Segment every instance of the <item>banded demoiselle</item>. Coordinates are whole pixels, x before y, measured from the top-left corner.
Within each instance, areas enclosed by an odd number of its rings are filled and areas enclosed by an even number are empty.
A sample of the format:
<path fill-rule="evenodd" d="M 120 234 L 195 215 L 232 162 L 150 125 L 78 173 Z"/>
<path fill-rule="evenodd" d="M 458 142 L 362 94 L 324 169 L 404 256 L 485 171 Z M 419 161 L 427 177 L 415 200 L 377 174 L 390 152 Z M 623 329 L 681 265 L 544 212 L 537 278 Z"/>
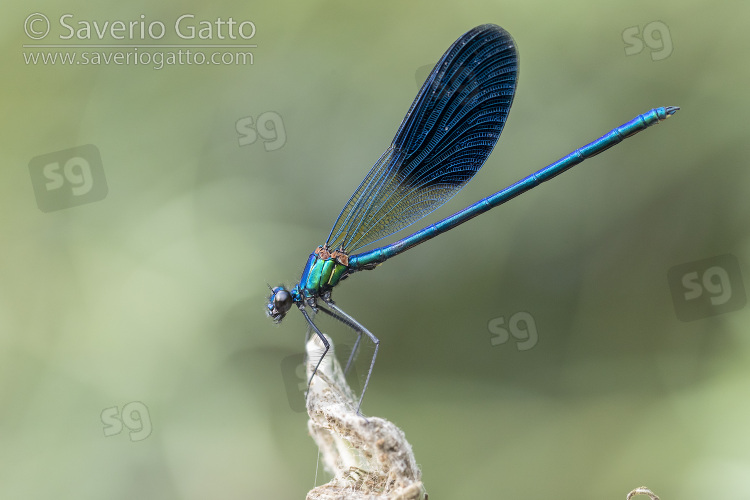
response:
<path fill-rule="evenodd" d="M 510 35 L 500 26 L 485 24 L 470 30 L 453 43 L 428 76 L 402 122 L 391 144 L 375 164 L 341 211 L 326 241 L 310 255 L 297 285 L 288 291 L 283 285 L 272 289 L 267 307 L 269 316 L 278 324 L 294 304 L 298 307 L 308 324 L 307 338 L 313 330 L 325 347 L 308 382 L 308 387 L 331 346 L 306 310 L 321 311 L 346 325 L 358 335 L 346 366 L 347 372 L 364 335 L 372 341 L 375 347 L 357 408 L 358 414 L 372 373 L 380 342 L 372 333 L 332 301 L 332 291 L 337 284 L 355 272 L 372 269 L 389 259 L 519 195 L 650 126 L 665 120 L 680 108 L 672 106 L 655 108 L 612 130 L 603 136 L 514 184 L 400 240 L 385 246 L 360 253 L 353 252 L 403 229 L 437 209 L 452 197 L 477 173 L 492 151 L 503 129 L 515 94 L 518 66 L 516 46 Z"/>

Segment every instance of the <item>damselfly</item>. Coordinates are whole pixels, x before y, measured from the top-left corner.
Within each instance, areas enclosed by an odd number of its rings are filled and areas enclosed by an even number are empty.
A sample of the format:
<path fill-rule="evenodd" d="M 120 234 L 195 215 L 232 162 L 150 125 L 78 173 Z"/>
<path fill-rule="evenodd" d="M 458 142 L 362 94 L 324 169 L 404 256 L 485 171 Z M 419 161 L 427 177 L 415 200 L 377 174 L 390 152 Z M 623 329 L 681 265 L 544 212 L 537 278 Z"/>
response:
<path fill-rule="evenodd" d="M 279 323 L 294 304 L 298 307 L 308 324 L 308 338 L 313 330 L 325 347 L 308 383 L 309 385 L 329 348 L 329 343 L 316 325 L 307 307 L 314 313 L 321 311 L 348 326 L 358 334 L 346 367 L 347 372 L 365 334 L 375 346 L 357 409 L 358 413 L 372 373 L 379 347 L 379 340 L 359 322 L 339 308 L 332 300 L 332 291 L 337 284 L 355 272 L 372 269 L 389 259 L 519 195 L 675 113 L 679 107 L 655 108 L 614 129 L 598 139 L 514 184 L 392 244 L 360 253 L 354 252 L 408 226 L 441 206 L 454 195 L 476 174 L 492 151 L 504 127 L 515 94 L 518 66 L 516 46 L 510 35 L 499 26 L 488 24 L 474 28 L 460 37 L 441 58 L 424 83 L 401 124 L 392 143 L 372 168 L 340 213 L 326 241 L 309 256 L 298 284 L 288 291 L 284 286 L 273 288 L 267 305 L 269 317 Z"/>

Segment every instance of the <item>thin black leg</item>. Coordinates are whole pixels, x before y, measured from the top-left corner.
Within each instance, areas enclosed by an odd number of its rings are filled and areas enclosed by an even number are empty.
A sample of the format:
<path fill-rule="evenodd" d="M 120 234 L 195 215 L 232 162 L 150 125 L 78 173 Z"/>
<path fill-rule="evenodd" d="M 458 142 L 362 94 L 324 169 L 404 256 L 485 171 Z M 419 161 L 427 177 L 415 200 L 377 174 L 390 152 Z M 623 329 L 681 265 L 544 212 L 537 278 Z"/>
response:
<path fill-rule="evenodd" d="M 344 318 L 333 315 L 330 311 L 326 310 L 325 312 L 336 319 L 344 323 L 351 328 L 358 332 L 357 338 L 353 347 L 351 351 L 344 370 L 344 374 L 347 375 L 357 354 L 360 344 L 362 336 L 362 332 L 358 330 L 356 326 L 345 320 Z M 321 297 L 325 303 L 333 304 L 331 297 L 330 292 L 328 294 Z"/>
<path fill-rule="evenodd" d="M 371 375 L 374 367 L 375 361 L 379 348 L 380 340 L 362 325 L 338 307 L 328 298 L 323 298 L 326 305 L 332 309 L 330 311 L 324 307 L 318 305 L 318 309 L 322 311 L 345 324 L 354 330 L 359 334 L 359 338 L 363 333 L 368 336 L 375 346 L 370 366 L 358 404 L 357 413 L 362 415 L 360 410 L 364 395 L 368 386 Z"/>
<path fill-rule="evenodd" d="M 305 341 L 305 345 L 310 341 L 311 335 L 313 331 L 312 327 L 308 324 L 306 332 Z"/>
<path fill-rule="evenodd" d="M 308 394 L 312 380 L 316 373 L 321 363 L 325 356 L 329 352 L 330 345 L 326 338 L 314 323 L 303 307 L 299 307 L 300 310 L 308 323 L 309 327 L 313 329 L 320 339 L 324 345 L 325 349 L 323 353 L 320 357 L 312 373 L 308 382 Z"/>
<path fill-rule="evenodd" d="M 362 332 L 359 332 L 356 340 L 349 357 L 344 370 L 344 374 L 346 375 L 351 367 L 352 362 L 353 362 L 359 347 L 362 336 Z"/>

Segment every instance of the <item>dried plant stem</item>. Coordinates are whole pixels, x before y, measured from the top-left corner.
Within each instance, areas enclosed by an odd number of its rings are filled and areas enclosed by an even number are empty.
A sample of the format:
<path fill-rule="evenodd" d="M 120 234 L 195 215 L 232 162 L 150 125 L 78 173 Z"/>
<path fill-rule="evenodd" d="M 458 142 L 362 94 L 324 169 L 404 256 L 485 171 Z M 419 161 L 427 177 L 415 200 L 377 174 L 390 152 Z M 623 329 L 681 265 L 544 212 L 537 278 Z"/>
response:
<path fill-rule="evenodd" d="M 322 362 L 307 395 L 308 429 L 319 448 L 326 470 L 335 477 L 328 483 L 314 488 L 307 495 L 306 500 L 429 500 L 421 480 L 421 472 L 416 463 L 411 446 L 406 440 L 403 432 L 392 423 L 379 417 L 364 417 L 356 413 L 358 400 L 346 382 L 343 372 L 333 352 L 334 344 L 328 339 L 332 348 Z M 323 350 L 323 346 L 317 336 L 313 336 L 307 345 L 307 374 L 309 378 Z M 628 493 L 626 500 L 630 500 L 636 495 L 647 495 L 652 500 L 659 500 L 658 496 L 643 485 Z"/>
<path fill-rule="evenodd" d="M 642 486 L 633 490 L 627 495 L 626 500 L 631 500 L 631 498 L 637 495 L 644 495 L 648 496 L 653 500 L 660 500 L 658 496 L 654 493 L 646 486 Z"/>
<path fill-rule="evenodd" d="M 421 472 L 416 463 L 411 446 L 406 440 L 404 433 L 391 422 L 377 417 L 364 417 L 356 413 L 357 399 L 347 384 L 340 366 L 333 352 L 333 342 L 330 350 L 322 362 L 308 392 L 307 407 L 309 416 L 308 429 L 319 448 L 326 470 L 334 476 L 328 484 L 316 487 L 307 494 L 307 500 L 371 499 L 376 500 L 427 500 L 427 494 L 421 480 Z M 323 346 L 316 335 L 307 344 L 308 357 L 307 374 L 309 378 L 323 350 Z"/>

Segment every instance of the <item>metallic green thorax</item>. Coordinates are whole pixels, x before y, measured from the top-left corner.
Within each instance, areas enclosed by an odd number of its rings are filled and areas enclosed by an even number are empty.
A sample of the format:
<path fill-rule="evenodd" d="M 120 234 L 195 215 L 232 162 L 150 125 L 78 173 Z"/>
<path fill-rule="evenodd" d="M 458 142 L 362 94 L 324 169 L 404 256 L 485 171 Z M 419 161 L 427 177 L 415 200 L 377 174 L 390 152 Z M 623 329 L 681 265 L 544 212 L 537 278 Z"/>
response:
<path fill-rule="evenodd" d="M 299 285 L 300 290 L 305 297 L 317 297 L 336 286 L 348 273 L 349 268 L 342 261 L 346 262 L 346 255 L 339 253 L 332 254 L 326 251 L 317 250 L 316 252 L 310 255 Z"/>
<path fill-rule="evenodd" d="M 330 258 L 326 260 L 316 258 L 304 288 L 311 290 L 321 290 L 324 288 L 331 288 L 336 286 L 347 269 L 347 267 L 335 261 L 335 259 Z"/>

